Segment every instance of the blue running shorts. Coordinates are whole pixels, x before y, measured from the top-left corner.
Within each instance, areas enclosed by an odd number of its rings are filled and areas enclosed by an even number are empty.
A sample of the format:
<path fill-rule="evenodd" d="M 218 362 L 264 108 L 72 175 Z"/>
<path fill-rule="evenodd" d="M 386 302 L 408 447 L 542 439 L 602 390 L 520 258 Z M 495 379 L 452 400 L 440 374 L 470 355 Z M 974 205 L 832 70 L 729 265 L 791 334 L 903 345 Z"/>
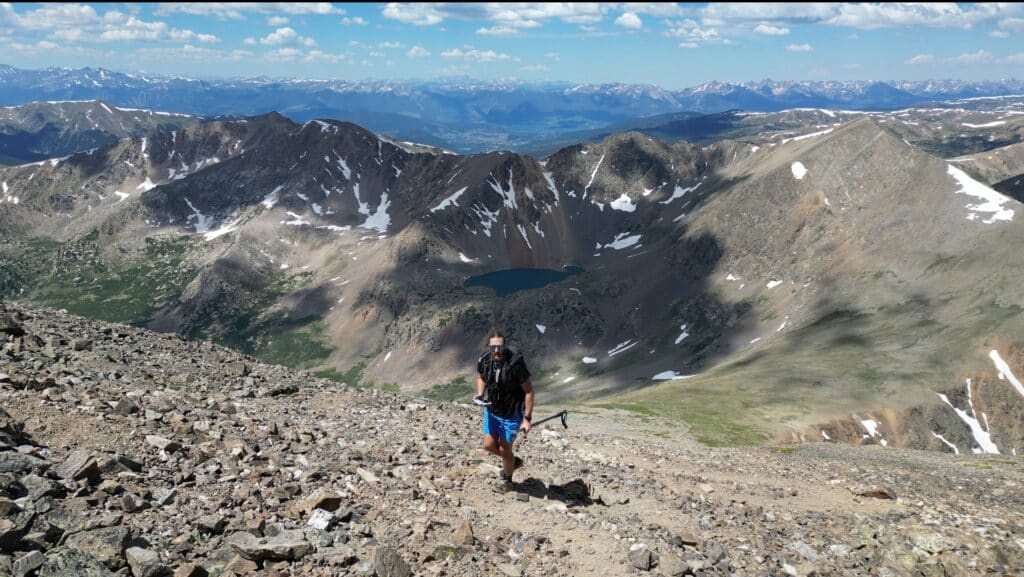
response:
<path fill-rule="evenodd" d="M 501 440 L 510 443 L 514 442 L 523 419 L 523 415 L 521 413 L 511 418 L 505 418 L 494 415 L 488 408 L 484 408 L 483 425 L 483 434 L 496 436 Z"/>

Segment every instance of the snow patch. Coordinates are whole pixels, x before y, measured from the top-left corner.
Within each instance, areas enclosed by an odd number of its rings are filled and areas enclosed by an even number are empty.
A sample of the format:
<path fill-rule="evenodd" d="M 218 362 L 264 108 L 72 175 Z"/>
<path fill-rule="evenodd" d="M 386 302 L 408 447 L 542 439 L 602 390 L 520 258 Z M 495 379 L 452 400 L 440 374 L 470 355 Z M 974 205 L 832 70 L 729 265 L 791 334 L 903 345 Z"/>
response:
<path fill-rule="evenodd" d="M 611 202 L 609 206 L 613 209 L 625 212 L 633 212 L 636 210 L 636 206 L 630 197 L 624 193 L 620 197 Z"/>
<path fill-rule="evenodd" d="M 830 128 L 819 132 L 817 132 L 803 135 L 791 138 L 784 139 L 780 142 L 783 144 L 793 141 L 800 141 L 806 139 L 828 134 L 834 130 L 834 128 Z"/>
<path fill-rule="evenodd" d="M 869 419 L 865 420 L 862 420 L 861 423 L 867 431 L 871 438 L 878 436 L 878 432 L 877 430 L 878 424 L 876 421 Z"/>
<path fill-rule="evenodd" d="M 774 280 L 768 282 L 766 286 L 767 286 L 768 289 L 772 289 L 779 285 L 783 283 L 783 281 L 779 280 L 778 281 Z"/>
<path fill-rule="evenodd" d="M 597 362 L 597 359 L 592 357 L 584 357 L 581 361 L 585 364 L 592 364 Z"/>
<path fill-rule="evenodd" d="M 1006 124 L 1006 121 L 993 121 L 988 123 L 980 124 L 962 123 L 962 126 L 972 128 L 986 128 L 998 126 Z"/>
<path fill-rule="evenodd" d="M 1008 379 L 1018 393 L 1024 396 L 1024 387 L 1012 372 L 1009 366 L 1000 356 L 997 350 L 993 349 L 990 353 L 990 357 L 999 371 L 999 375 L 1000 380 Z"/>
<path fill-rule="evenodd" d="M 603 248 L 612 248 L 619 250 L 632 246 L 639 242 L 642 236 L 638 234 L 630 236 L 628 232 L 618 234 L 612 242 L 605 245 L 598 243 L 596 248 L 599 250 Z"/>
<path fill-rule="evenodd" d="M 680 187 L 678 184 L 676 185 L 672 196 L 665 200 L 660 202 L 662 204 L 668 204 L 677 199 L 682 197 L 686 194 L 690 192 L 694 191 L 701 186 L 706 178 L 705 176 L 695 185 L 691 187 L 685 188 Z"/>
<path fill-rule="evenodd" d="M 934 437 L 942 442 L 953 450 L 955 455 L 959 455 L 959 451 L 955 444 L 952 443 L 947 440 L 941 435 L 933 431 L 930 431 L 933 436 Z"/>
<path fill-rule="evenodd" d="M 207 233 L 211 224 L 213 224 L 213 220 L 200 212 L 190 201 L 187 197 L 184 197 L 185 202 L 193 212 L 196 219 L 195 230 L 196 233 Z M 191 215 L 188 219 L 192 219 Z"/>
<path fill-rule="evenodd" d="M 604 153 L 599 160 L 597 164 L 593 170 L 587 185 L 586 186 L 583 194 L 583 198 L 586 198 L 589 188 L 592 184 L 601 165 L 605 157 Z"/>
<path fill-rule="evenodd" d="M 688 325 L 684 324 L 680 326 L 681 334 L 676 338 L 675 343 L 677 345 L 691 334 L 686 330 Z"/>
<path fill-rule="evenodd" d="M 208 232 L 204 235 L 204 241 L 210 241 L 236 230 L 241 220 L 241 216 L 232 221 L 221 225 L 221 227 L 215 230 Z"/>
<path fill-rule="evenodd" d="M 657 374 L 652 377 L 652 380 L 656 381 L 669 380 L 676 380 L 688 378 L 694 375 L 682 375 L 675 371 L 669 370 Z"/>
<path fill-rule="evenodd" d="M 299 226 L 308 225 L 312 224 L 299 215 L 295 213 L 288 211 L 287 215 L 292 217 L 292 220 L 282 220 L 281 224 L 293 226 Z"/>
<path fill-rule="evenodd" d="M 532 250 L 532 245 L 528 238 L 526 229 L 522 225 L 517 223 L 516 227 L 521 234 L 525 241 L 528 247 Z"/>
<path fill-rule="evenodd" d="M 268 209 L 273 208 L 277 203 L 279 199 L 279 192 L 283 189 L 283 185 L 279 185 L 281 186 L 276 187 L 272 192 L 265 196 L 261 204 Z"/>
<path fill-rule="evenodd" d="M 461 252 L 459 252 L 458 255 L 461 261 L 465 263 L 470 263 L 475 261 L 475 259 L 470 258 L 465 255 Z"/>
<path fill-rule="evenodd" d="M 513 210 L 517 209 L 516 195 L 512 178 L 512 169 L 509 167 L 509 172 L 508 189 L 506 190 L 498 183 L 497 178 L 491 175 L 493 181 L 489 180 L 488 182 L 494 191 L 502 196 L 504 206 Z"/>
<path fill-rule="evenodd" d="M 339 167 L 342 171 L 345 179 L 350 181 L 351 172 L 344 158 L 342 158 L 335 150 L 334 153 L 337 157 L 337 163 Z"/>
<path fill-rule="evenodd" d="M 543 172 L 543 175 L 548 184 L 549 189 L 555 197 L 555 205 L 559 204 L 560 198 L 559 191 L 558 191 L 553 179 L 553 174 L 550 172 Z"/>
<path fill-rule="evenodd" d="M 464 192 L 468 187 L 463 187 L 445 199 L 440 203 L 436 206 L 431 209 L 430 212 L 436 212 L 444 209 L 450 206 L 458 206 L 457 200 Z"/>
<path fill-rule="evenodd" d="M 119 191 L 114 191 L 114 194 L 118 196 L 119 198 L 118 202 L 120 202 L 124 200 L 130 196 L 130 194 Z"/>
<path fill-rule="evenodd" d="M 151 180 L 148 176 L 144 182 L 137 186 L 137 190 L 149 191 L 156 186 Z"/>
<path fill-rule="evenodd" d="M 537 324 L 535 325 L 538 331 L 542 334 L 544 334 L 546 330 L 546 326 L 545 325 Z"/>
<path fill-rule="evenodd" d="M 802 180 L 806 174 L 807 170 L 801 162 L 797 161 L 797 162 L 792 163 L 791 168 L 793 176 L 798 180 Z"/>
<path fill-rule="evenodd" d="M 967 218 L 973 221 L 976 217 L 975 212 L 983 212 L 992 213 L 991 217 L 983 222 L 990 225 L 996 221 L 1013 221 L 1014 210 L 1005 208 L 1004 204 L 1011 199 L 1001 194 L 985 185 L 975 180 L 962 171 L 951 165 L 948 165 L 947 173 L 955 178 L 961 187 L 956 193 L 970 195 L 983 199 L 984 203 L 973 205 L 967 205 L 966 208 L 972 212 Z"/>
<path fill-rule="evenodd" d="M 964 421 L 970 429 L 975 440 L 979 446 L 971 449 L 973 453 L 999 454 L 999 450 L 991 439 L 990 432 L 983 427 L 977 417 L 977 414 L 973 406 L 971 386 L 971 379 L 966 379 L 965 384 L 969 406 L 972 415 L 969 415 L 962 409 L 953 406 L 946 395 L 938 393 L 939 398 L 953 409 L 960 419 Z"/>
<path fill-rule="evenodd" d="M 635 342 L 631 339 L 621 343 L 612 349 L 608 350 L 608 356 L 611 357 L 630 349 L 634 347 L 639 344 L 639 340 Z"/>
<path fill-rule="evenodd" d="M 359 227 L 378 230 L 380 232 L 386 232 L 390 222 L 390 217 L 386 210 L 390 207 L 387 191 L 381 194 L 381 201 L 374 213 L 370 215 L 364 223 Z"/>

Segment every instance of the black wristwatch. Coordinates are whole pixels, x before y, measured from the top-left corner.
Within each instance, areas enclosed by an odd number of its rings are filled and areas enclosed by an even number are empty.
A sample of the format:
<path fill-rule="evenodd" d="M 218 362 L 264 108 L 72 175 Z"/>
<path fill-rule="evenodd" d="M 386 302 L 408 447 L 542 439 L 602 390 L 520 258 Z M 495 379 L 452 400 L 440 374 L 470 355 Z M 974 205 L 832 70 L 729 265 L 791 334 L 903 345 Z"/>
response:
<path fill-rule="evenodd" d="M 530 422 L 532 421 L 532 417 L 528 415 L 526 415 L 525 417 L 524 415 L 524 420 L 528 421 L 526 422 Z"/>

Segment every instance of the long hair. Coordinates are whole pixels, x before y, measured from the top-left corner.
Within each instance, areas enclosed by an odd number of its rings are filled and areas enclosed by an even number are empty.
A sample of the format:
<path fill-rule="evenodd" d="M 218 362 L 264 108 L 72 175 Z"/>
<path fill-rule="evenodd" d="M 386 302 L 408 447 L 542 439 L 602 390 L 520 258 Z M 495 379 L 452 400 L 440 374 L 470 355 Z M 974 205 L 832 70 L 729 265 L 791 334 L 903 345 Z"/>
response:
<path fill-rule="evenodd" d="M 501 338 L 507 342 L 507 338 L 502 330 L 496 327 L 491 330 L 487 338 L 487 344 L 489 344 L 492 338 Z"/>

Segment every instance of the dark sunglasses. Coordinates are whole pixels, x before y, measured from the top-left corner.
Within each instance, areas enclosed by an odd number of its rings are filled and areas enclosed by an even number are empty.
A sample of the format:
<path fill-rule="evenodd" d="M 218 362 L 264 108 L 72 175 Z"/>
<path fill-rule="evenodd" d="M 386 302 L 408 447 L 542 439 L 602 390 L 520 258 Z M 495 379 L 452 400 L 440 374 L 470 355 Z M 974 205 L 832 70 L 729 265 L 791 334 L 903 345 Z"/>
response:
<path fill-rule="evenodd" d="M 506 347 L 504 344 L 500 344 L 502 345 L 488 345 L 488 346 L 490 350 L 499 351 L 504 351 Z"/>

